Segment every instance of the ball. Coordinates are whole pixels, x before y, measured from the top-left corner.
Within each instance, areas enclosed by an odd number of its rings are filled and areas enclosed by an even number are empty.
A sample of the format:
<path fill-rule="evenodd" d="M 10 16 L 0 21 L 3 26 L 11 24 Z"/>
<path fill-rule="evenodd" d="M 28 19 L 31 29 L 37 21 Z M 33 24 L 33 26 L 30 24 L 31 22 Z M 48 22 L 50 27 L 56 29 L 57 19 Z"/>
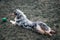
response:
<path fill-rule="evenodd" d="M 7 21 L 7 18 L 2 18 L 2 21 L 5 22 Z"/>

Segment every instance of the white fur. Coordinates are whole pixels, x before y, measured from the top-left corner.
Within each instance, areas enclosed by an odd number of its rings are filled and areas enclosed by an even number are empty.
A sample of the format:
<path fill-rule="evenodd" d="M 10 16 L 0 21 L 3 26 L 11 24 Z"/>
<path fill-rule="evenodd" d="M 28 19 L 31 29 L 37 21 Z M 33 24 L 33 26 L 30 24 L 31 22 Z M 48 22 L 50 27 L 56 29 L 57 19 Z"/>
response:
<path fill-rule="evenodd" d="M 29 20 L 26 16 L 21 10 L 17 9 L 16 8 L 16 13 L 20 13 L 18 14 L 23 16 L 19 19 L 17 19 L 17 15 L 14 20 L 16 20 L 14 21 L 10 20 L 11 23 L 15 25 L 16 25 L 16 24 L 20 26 L 21 24 L 25 22 L 25 25 L 30 24 L 34 23 L 33 22 Z M 37 30 L 41 32 L 41 33 L 45 33 L 44 32 L 38 24 L 37 23 L 36 30 Z M 51 30 L 51 29 L 48 25 L 48 29 L 50 30 L 45 31 L 49 33 Z M 25 27 L 23 28 L 27 28 L 27 29 L 32 27 Z M 18 24 L 18 22 L 15 22 L 18 21 L 21 20 Z M 45 23 L 41 22 L 39 23 L 42 23 L 46 25 Z"/>

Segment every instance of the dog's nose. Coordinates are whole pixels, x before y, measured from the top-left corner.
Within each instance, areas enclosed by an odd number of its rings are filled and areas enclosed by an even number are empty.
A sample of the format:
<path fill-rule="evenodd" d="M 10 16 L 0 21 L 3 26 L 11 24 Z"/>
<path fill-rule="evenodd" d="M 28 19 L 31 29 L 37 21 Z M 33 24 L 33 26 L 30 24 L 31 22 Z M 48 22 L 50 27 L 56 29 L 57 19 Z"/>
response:
<path fill-rule="evenodd" d="M 15 13 L 14 11 L 14 15 L 17 15 L 16 11 Z"/>
<path fill-rule="evenodd" d="M 14 16 L 14 13 L 12 13 L 11 16 Z"/>

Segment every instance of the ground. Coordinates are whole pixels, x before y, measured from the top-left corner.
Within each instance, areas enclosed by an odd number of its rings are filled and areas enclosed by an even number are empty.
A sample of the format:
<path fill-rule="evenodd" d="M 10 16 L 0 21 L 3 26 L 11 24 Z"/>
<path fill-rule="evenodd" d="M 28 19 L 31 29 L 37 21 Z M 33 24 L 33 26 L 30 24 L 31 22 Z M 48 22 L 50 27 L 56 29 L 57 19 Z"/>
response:
<path fill-rule="evenodd" d="M 0 40 L 60 40 L 60 18 L 59 20 L 60 16 L 60 2 L 59 4 L 60 0 L 0 0 L 0 36 Z M 44 35 L 39 34 L 31 30 L 29 30 L 22 28 L 21 27 L 12 25 L 9 21 L 11 18 L 13 20 L 14 17 L 9 14 L 12 14 L 15 9 L 17 9 L 17 8 L 23 11 L 24 13 L 24 15 L 25 13 L 27 17 L 32 21 L 42 21 L 46 23 L 48 25 L 53 29 L 58 32 L 55 32 L 57 33 L 52 36 L 51 37 Z M 2 22 L 2 20 L 1 20 L 4 16 L 5 17 L 7 18 L 7 22 Z"/>

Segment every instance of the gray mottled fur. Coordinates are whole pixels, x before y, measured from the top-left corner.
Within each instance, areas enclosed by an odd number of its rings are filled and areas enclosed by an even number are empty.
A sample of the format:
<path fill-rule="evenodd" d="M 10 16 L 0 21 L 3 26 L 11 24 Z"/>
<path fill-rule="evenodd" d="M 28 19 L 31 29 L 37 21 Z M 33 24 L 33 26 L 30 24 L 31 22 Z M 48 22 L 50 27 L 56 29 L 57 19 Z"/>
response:
<path fill-rule="evenodd" d="M 42 28 L 44 28 L 46 31 L 50 29 L 50 27 L 45 24 L 47 23 L 39 22 L 34 22 L 30 21 L 22 11 L 18 9 L 17 10 L 16 8 L 15 13 L 17 13 L 16 17 L 15 18 L 15 24 L 19 25 L 18 26 L 22 25 L 24 28 L 31 29 L 33 27 L 35 27 L 38 25 Z M 10 22 L 11 22 L 11 21 L 10 20 Z M 28 26 L 27 27 L 27 25 L 28 25 Z M 31 27 L 31 26 L 32 26 L 32 27 Z"/>

